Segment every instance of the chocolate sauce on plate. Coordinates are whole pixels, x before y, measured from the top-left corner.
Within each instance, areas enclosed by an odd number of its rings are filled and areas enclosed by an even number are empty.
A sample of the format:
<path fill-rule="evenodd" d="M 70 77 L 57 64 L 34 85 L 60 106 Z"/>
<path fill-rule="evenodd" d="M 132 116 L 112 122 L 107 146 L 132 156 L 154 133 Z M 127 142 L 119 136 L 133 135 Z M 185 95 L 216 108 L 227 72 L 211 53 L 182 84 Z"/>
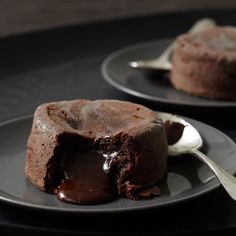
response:
<path fill-rule="evenodd" d="M 57 190 L 57 196 L 59 200 L 70 203 L 75 204 L 97 204 L 106 202 L 110 201 L 114 198 L 115 194 L 112 185 L 111 180 L 111 176 L 103 171 L 103 167 L 105 160 L 104 156 L 96 151 L 92 150 L 81 152 L 75 155 L 70 162 L 65 172 L 66 177 L 59 186 Z"/>
<path fill-rule="evenodd" d="M 168 145 L 172 145 L 176 143 L 181 137 L 183 133 L 185 126 L 182 124 L 178 122 L 170 122 L 168 119 L 164 124 L 165 126 L 167 138 Z"/>

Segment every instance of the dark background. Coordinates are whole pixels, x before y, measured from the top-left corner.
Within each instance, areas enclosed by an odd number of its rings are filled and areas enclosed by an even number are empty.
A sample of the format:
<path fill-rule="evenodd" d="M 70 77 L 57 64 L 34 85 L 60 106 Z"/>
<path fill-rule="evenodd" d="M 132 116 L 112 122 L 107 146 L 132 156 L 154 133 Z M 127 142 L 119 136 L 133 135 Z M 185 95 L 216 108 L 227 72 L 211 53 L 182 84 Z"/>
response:
<path fill-rule="evenodd" d="M 63 0 L 13 0 L 10 1 L 6 0 L 0 0 L 0 36 L 10 35 L 15 34 L 53 28 L 57 27 L 96 21 L 112 19 L 118 19 L 126 17 L 132 17 L 145 15 L 149 14 L 166 13 L 181 11 L 195 10 L 231 8 L 236 6 L 236 0 L 163 0 L 98 0 L 71 0 L 67 1 Z"/>

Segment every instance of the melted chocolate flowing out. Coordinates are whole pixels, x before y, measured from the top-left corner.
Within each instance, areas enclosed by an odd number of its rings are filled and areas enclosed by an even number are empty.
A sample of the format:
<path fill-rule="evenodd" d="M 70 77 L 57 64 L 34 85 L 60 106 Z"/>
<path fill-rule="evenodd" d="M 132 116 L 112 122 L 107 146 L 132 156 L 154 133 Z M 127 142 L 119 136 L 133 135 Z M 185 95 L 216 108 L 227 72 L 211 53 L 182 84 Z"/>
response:
<path fill-rule="evenodd" d="M 65 172 L 66 177 L 59 186 L 57 190 L 57 196 L 59 200 L 70 203 L 75 204 L 97 204 L 106 202 L 110 201 L 114 198 L 115 194 L 112 184 L 112 179 L 110 175 L 104 172 L 103 167 L 105 159 L 103 155 L 93 150 L 89 150 L 87 151 L 81 152 L 74 156 Z"/>

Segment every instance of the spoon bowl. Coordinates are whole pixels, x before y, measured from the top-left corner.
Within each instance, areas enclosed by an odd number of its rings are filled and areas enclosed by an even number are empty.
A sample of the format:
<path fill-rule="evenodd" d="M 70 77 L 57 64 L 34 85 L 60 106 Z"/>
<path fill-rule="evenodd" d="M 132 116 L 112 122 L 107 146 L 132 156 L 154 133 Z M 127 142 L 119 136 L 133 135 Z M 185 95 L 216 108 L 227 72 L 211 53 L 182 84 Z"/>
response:
<path fill-rule="evenodd" d="M 177 141 L 177 142 L 171 145 L 168 145 L 168 156 L 176 156 L 184 154 L 190 154 L 196 157 L 200 160 L 204 162 L 214 173 L 222 185 L 231 197 L 232 199 L 236 200 L 236 178 L 222 168 L 216 163 L 199 150 L 203 146 L 203 141 L 198 131 L 190 124 L 183 119 L 175 115 L 159 112 L 159 116 L 164 122 L 170 122 L 170 123 L 174 122 L 182 124 L 184 127 L 182 134 Z"/>
<path fill-rule="evenodd" d="M 171 156 L 177 156 L 181 154 L 188 153 L 189 153 L 189 150 L 195 149 L 199 149 L 203 146 L 203 141 L 200 135 L 196 129 L 190 124 L 188 122 L 181 118 L 176 115 L 167 113 L 160 113 L 162 112 L 158 113 L 160 117 L 164 123 L 168 121 L 173 122 L 179 123 L 184 125 L 184 129 L 181 137 L 177 142 L 172 145 L 168 145 L 168 155 Z"/>

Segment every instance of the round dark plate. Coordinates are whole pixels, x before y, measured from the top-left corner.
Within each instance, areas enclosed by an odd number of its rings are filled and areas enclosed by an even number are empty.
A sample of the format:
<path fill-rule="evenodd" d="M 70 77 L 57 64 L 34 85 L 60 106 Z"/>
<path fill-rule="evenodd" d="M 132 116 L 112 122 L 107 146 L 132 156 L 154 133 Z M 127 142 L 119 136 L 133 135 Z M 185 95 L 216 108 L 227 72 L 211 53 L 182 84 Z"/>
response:
<path fill-rule="evenodd" d="M 150 59 L 157 58 L 163 51 L 174 39 L 161 39 L 142 43 L 123 48 L 109 55 L 104 61 L 101 68 L 103 76 L 106 80 L 109 83 L 116 88 L 124 92 L 146 100 L 152 101 L 163 104 L 175 106 L 216 107 L 236 107 L 236 102 L 232 101 L 215 100 L 195 97 L 174 89 L 169 82 L 167 77 L 159 74 L 150 76 L 128 66 L 128 62 L 138 60 Z"/>
<path fill-rule="evenodd" d="M 196 159 L 191 157 L 187 158 L 182 158 L 169 161 L 168 168 L 169 170 L 167 178 L 160 186 L 162 192 L 162 196 L 152 199 L 135 201 L 124 198 L 119 198 L 109 203 L 98 205 L 93 205 L 87 206 L 67 204 L 57 200 L 56 196 L 42 192 L 30 183 L 26 178 L 24 174 L 24 168 L 26 152 L 26 143 L 31 127 L 32 121 L 32 117 L 24 117 L 7 122 L 0 125 L 0 200 L 5 202 L 24 207 L 41 210 L 48 210 L 59 213 L 113 213 L 120 212 L 135 211 L 143 209 L 154 208 L 176 203 L 194 198 L 206 193 L 214 189 L 220 184 L 208 167 Z M 216 129 L 198 121 L 186 118 L 186 120 L 196 127 L 203 137 L 205 145 L 205 153 L 225 169 L 231 173 L 236 173 L 236 145 L 231 139 L 221 132 Z"/>

